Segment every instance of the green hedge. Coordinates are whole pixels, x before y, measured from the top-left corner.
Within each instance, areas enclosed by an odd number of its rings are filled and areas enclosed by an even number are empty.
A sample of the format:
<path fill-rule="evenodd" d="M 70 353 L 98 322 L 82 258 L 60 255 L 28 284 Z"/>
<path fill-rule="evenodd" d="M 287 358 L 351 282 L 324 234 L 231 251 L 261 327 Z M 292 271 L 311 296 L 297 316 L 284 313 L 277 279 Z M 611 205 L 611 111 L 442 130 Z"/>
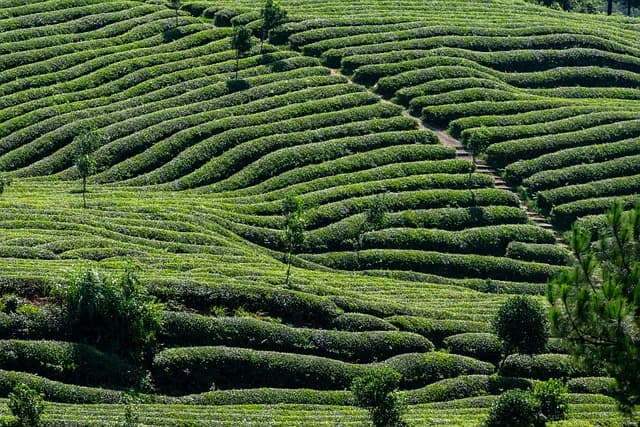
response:
<path fill-rule="evenodd" d="M 564 354 L 548 354 L 530 355 L 514 354 L 506 357 L 500 366 L 500 374 L 504 376 L 521 377 L 543 380 L 554 378 L 565 378 L 589 376 L 591 374 L 599 374 L 597 370 L 593 372 L 589 372 L 580 366 L 571 356 Z"/>
<path fill-rule="evenodd" d="M 555 243 L 555 237 L 553 233 L 536 226 L 526 224 L 506 225 L 487 226 L 479 228 L 470 228 L 459 231 L 449 231 L 420 228 L 390 228 L 366 233 L 363 237 L 363 249 L 414 249 L 429 248 L 429 251 L 455 253 L 471 253 L 485 255 L 504 256 L 508 245 L 514 241 L 530 243 Z"/>
<path fill-rule="evenodd" d="M 302 388 L 312 383 L 315 389 L 324 390 L 348 388 L 353 378 L 381 365 L 385 365 L 397 370 L 403 375 L 402 387 L 420 387 L 446 377 L 468 374 L 488 374 L 493 372 L 494 365 L 462 356 L 451 355 L 444 353 L 411 353 L 394 357 L 378 364 L 353 364 L 320 357 L 225 347 L 187 347 L 163 350 L 154 357 L 154 378 L 162 391 L 171 394 L 179 394 L 199 392 L 210 389 L 213 385 L 220 389 L 263 387 Z"/>
<path fill-rule="evenodd" d="M 499 167 L 503 167 L 517 160 L 530 159 L 550 152 L 568 148 L 611 142 L 627 138 L 640 136 L 640 120 L 629 120 L 610 124 L 602 125 L 583 130 L 554 135 L 548 135 L 509 141 L 494 144 L 487 148 L 486 152 L 490 163 Z"/>
<path fill-rule="evenodd" d="M 159 338 L 163 342 L 172 346 L 214 345 L 241 346 L 262 350 L 268 350 L 321 356 L 358 363 L 365 363 L 390 357 L 402 353 L 431 351 L 434 347 L 428 340 L 419 335 L 395 331 L 351 332 L 311 329 L 297 329 L 285 325 L 267 322 L 247 317 L 225 318 L 215 318 L 182 312 L 164 312 L 163 317 L 163 330 Z M 342 315 L 335 320 L 336 327 L 340 326 Z"/>
<path fill-rule="evenodd" d="M 640 201 L 640 196 L 635 194 L 627 196 L 609 197 L 604 197 L 580 200 L 556 206 L 552 209 L 550 214 L 553 224 L 562 229 L 570 229 L 574 221 L 581 217 L 589 215 L 602 214 L 609 210 L 612 204 L 616 200 L 621 200 L 625 209 L 630 209 Z"/>
<path fill-rule="evenodd" d="M 555 244 L 548 244 L 526 243 L 514 241 L 507 246 L 506 256 L 510 258 L 524 261 L 539 262 L 556 265 L 569 265 L 572 260 L 572 255 L 568 250 Z"/>
<path fill-rule="evenodd" d="M 265 405 L 286 404 L 354 406 L 353 398 L 350 391 L 341 391 L 319 390 L 305 388 L 293 389 L 271 388 L 255 388 L 253 389 L 221 390 L 212 391 L 196 394 L 182 396 L 172 399 L 176 403 L 184 405 L 214 405 L 218 406 L 229 405 Z"/>
<path fill-rule="evenodd" d="M 337 306 L 328 298 L 296 291 L 275 288 L 269 286 L 222 283 L 211 285 L 187 281 L 171 280 L 144 282 L 151 295 L 155 296 L 164 302 L 176 302 L 191 308 L 207 312 L 214 306 L 222 306 L 231 310 L 241 308 L 254 312 L 263 312 L 286 322 L 298 325 L 323 326 L 330 326 L 339 314 Z"/>
<path fill-rule="evenodd" d="M 448 350 L 453 353 L 471 357 L 480 360 L 496 364 L 500 361 L 503 351 L 501 342 L 495 334 L 487 333 L 464 333 L 450 336 L 444 339 L 443 343 Z"/>
<path fill-rule="evenodd" d="M 614 396 L 616 391 L 616 383 L 615 379 L 607 377 L 581 377 L 577 378 L 572 378 L 567 381 L 567 385 L 571 393 L 602 394 L 610 396 Z"/>
<path fill-rule="evenodd" d="M 621 157 L 640 154 L 640 139 L 634 138 L 611 143 L 597 144 L 581 147 L 569 148 L 543 155 L 534 159 L 517 161 L 508 165 L 505 169 L 505 176 L 510 182 L 519 183 L 524 179 L 539 173 L 548 174 L 553 174 L 545 171 L 552 171 L 573 166 L 588 167 L 587 164 L 604 162 Z"/>
<path fill-rule="evenodd" d="M 442 276 L 464 278 L 464 277 L 489 278 L 500 280 L 534 282 L 545 282 L 560 271 L 559 267 L 546 264 L 519 261 L 501 257 L 496 257 L 471 254 L 450 254 L 426 251 L 380 249 L 359 251 L 358 255 L 352 252 L 337 252 L 322 254 L 307 254 L 301 255 L 304 259 L 324 265 L 328 267 L 343 270 L 373 270 L 382 269 L 418 271 Z"/>
<path fill-rule="evenodd" d="M 615 122 L 634 119 L 639 117 L 640 113 L 624 111 L 605 111 L 603 112 L 596 112 L 560 119 L 554 119 L 544 123 L 538 123 L 527 125 L 522 124 L 518 125 L 489 127 L 476 127 L 464 130 L 461 133 L 463 143 L 477 152 L 482 152 L 492 144 L 508 140 L 512 140 L 548 134 L 556 134 L 563 133 Z"/>
<path fill-rule="evenodd" d="M 470 117 L 466 117 L 455 120 L 450 123 L 449 131 L 457 138 L 462 138 L 462 133 L 467 129 L 472 130 L 473 128 L 514 127 L 533 125 L 533 126 L 578 116 L 602 111 L 602 107 L 594 106 L 570 106 L 566 107 L 560 107 L 506 115 L 486 115 Z"/>
<path fill-rule="evenodd" d="M 498 394 L 505 390 L 515 388 L 524 389 L 528 389 L 532 388 L 532 382 L 526 379 L 505 377 L 494 375 L 462 375 L 455 378 L 447 378 L 428 385 L 422 388 L 414 390 L 399 392 L 408 404 L 413 405 L 434 402 L 444 402 L 489 394 L 493 395 Z"/>
<path fill-rule="evenodd" d="M 419 334 L 427 338 L 438 346 L 441 346 L 447 337 L 464 333 L 485 333 L 490 331 L 490 325 L 486 322 L 459 320 L 427 319 L 422 317 L 403 315 L 389 316 L 385 320 L 402 330 Z"/>
<path fill-rule="evenodd" d="M 495 369 L 493 364 L 481 361 L 468 357 L 438 352 L 432 352 L 428 353 L 415 353 L 405 354 L 393 357 L 385 361 L 384 365 L 388 366 L 402 374 L 401 387 L 406 388 L 414 388 L 421 387 L 447 377 L 457 377 L 461 375 L 478 374 L 483 374 L 488 375 L 493 373 Z"/>
<path fill-rule="evenodd" d="M 422 111 L 422 117 L 424 121 L 438 126 L 442 126 L 446 127 L 451 121 L 471 116 L 494 115 L 502 115 L 522 113 L 537 110 L 544 110 L 572 105 L 576 102 L 571 100 L 551 99 L 545 100 L 521 100 L 497 102 L 489 101 L 476 101 L 463 104 L 442 105 L 425 107 Z M 499 144 L 491 146 L 494 147 Z"/>
<path fill-rule="evenodd" d="M 503 89 L 481 88 L 467 88 L 469 89 L 452 90 L 452 91 L 440 94 L 419 96 L 412 99 L 409 104 L 409 109 L 412 114 L 419 116 L 425 107 L 441 105 L 462 104 L 483 101 L 500 102 L 527 99 L 535 99 L 530 96 Z M 475 150 L 479 151 L 474 145 L 469 146 Z"/>
<path fill-rule="evenodd" d="M 626 156 L 603 162 L 590 164 L 582 164 L 559 169 L 549 170 L 540 172 L 523 180 L 522 185 L 526 187 L 529 194 L 533 194 L 539 191 L 579 184 L 623 176 L 635 175 L 640 173 L 640 155 Z"/>
<path fill-rule="evenodd" d="M 337 329 L 343 331 L 359 332 L 366 331 L 397 331 L 397 328 L 393 325 L 385 320 L 371 314 L 359 313 L 345 313 L 338 316 L 334 319 L 333 326 Z"/>
<path fill-rule="evenodd" d="M 52 341 L 2 340 L 0 344 L 0 365 L 4 369 L 20 371 L 42 375 L 50 379 L 85 385 L 125 387 L 136 384 L 137 373 L 135 368 L 117 356 L 104 353 L 90 346 L 82 344 Z"/>
<path fill-rule="evenodd" d="M 383 195 L 385 201 L 389 211 L 442 208 L 447 207 L 457 207 L 461 208 L 490 206 L 491 205 L 518 206 L 517 198 L 514 194 L 504 191 L 491 188 L 487 189 L 478 189 L 471 192 L 467 190 L 455 190 L 441 189 L 392 193 Z M 328 204 L 309 210 L 304 214 L 308 230 L 312 230 L 338 221 L 352 215 L 366 211 L 372 203 L 376 202 L 377 198 L 373 196 L 353 198 Z M 469 162 L 464 159 L 460 162 Z"/>
<path fill-rule="evenodd" d="M 565 204 L 576 200 L 625 195 L 636 194 L 640 191 L 640 175 L 635 175 L 616 178 L 606 179 L 585 184 L 573 185 L 569 185 L 549 190 L 541 191 L 536 195 L 536 202 L 540 208 L 546 211 L 550 210 L 555 206 Z"/>

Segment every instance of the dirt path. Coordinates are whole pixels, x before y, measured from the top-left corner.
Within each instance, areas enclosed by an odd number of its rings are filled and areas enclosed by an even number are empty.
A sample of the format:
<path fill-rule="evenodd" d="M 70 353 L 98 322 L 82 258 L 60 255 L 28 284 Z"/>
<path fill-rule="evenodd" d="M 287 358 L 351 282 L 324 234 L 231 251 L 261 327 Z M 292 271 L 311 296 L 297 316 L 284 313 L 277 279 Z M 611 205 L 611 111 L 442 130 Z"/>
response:
<path fill-rule="evenodd" d="M 420 119 L 411 115 L 407 109 L 403 108 L 402 114 L 406 117 L 410 118 L 416 121 L 420 129 L 434 132 L 442 144 L 455 148 L 457 158 L 473 161 L 476 165 L 476 172 L 490 175 L 493 179 L 495 184 L 495 188 L 512 192 L 517 196 L 519 202 L 520 208 L 524 210 L 530 220 L 541 227 L 550 231 L 554 232 L 558 245 L 566 246 L 565 241 L 542 216 L 528 207 L 515 189 L 509 186 L 505 182 L 495 169 L 486 164 L 484 160 L 475 158 L 464 146 L 461 142 L 447 133 L 443 130 L 426 124 Z M 330 68 L 331 75 L 336 75 L 344 77 L 350 85 L 354 83 L 349 77 L 344 75 L 337 69 Z M 381 102 L 397 105 L 383 98 L 368 88 L 367 90 L 378 97 Z"/>

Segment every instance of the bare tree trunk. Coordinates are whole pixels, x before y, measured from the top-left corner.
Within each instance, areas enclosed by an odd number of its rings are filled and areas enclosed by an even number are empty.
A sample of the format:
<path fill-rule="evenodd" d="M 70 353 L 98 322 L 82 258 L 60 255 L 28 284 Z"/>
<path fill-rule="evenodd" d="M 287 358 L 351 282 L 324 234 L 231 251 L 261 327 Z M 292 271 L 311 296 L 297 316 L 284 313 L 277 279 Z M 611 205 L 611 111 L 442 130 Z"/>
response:
<path fill-rule="evenodd" d="M 236 59 L 236 65 L 235 80 L 238 80 L 239 64 L 239 57 L 237 54 Z"/>
<path fill-rule="evenodd" d="M 627 16 L 631 16 L 632 5 L 632 1 L 631 0 L 627 0 Z"/>
<path fill-rule="evenodd" d="M 611 15 L 612 13 L 613 4 L 613 0 L 608 0 L 607 7 L 607 15 Z"/>
<path fill-rule="evenodd" d="M 82 186 L 83 204 L 83 208 L 87 209 L 86 208 L 87 206 L 86 203 L 86 185 L 87 179 L 84 175 L 83 178 Z"/>

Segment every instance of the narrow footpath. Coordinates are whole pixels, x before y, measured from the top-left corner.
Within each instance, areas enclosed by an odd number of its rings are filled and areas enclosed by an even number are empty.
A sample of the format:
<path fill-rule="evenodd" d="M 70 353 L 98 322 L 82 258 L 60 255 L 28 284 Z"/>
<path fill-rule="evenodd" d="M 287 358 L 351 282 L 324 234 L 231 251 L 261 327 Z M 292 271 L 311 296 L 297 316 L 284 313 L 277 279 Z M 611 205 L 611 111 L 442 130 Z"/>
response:
<path fill-rule="evenodd" d="M 419 118 L 412 116 L 407 109 L 403 108 L 402 114 L 406 117 L 410 118 L 416 121 L 420 129 L 426 130 L 434 132 L 442 144 L 447 146 L 452 147 L 456 150 L 456 157 L 460 159 L 470 160 L 475 163 L 477 172 L 490 175 L 493 179 L 495 184 L 495 188 L 509 191 L 515 194 L 519 202 L 520 208 L 524 210 L 530 220 L 542 228 L 550 231 L 554 233 L 558 244 L 566 247 L 566 243 L 560 234 L 556 232 L 552 225 L 547 222 L 545 218 L 528 207 L 518 192 L 507 184 L 498 173 L 483 160 L 476 158 L 467 150 L 461 142 L 447 133 L 443 130 L 426 124 Z M 341 76 L 348 80 L 349 85 L 354 83 L 349 77 L 344 75 L 337 69 L 330 68 L 331 74 Z M 379 98 L 381 102 L 387 103 L 399 106 L 401 106 L 383 98 L 368 87 L 368 91 Z"/>

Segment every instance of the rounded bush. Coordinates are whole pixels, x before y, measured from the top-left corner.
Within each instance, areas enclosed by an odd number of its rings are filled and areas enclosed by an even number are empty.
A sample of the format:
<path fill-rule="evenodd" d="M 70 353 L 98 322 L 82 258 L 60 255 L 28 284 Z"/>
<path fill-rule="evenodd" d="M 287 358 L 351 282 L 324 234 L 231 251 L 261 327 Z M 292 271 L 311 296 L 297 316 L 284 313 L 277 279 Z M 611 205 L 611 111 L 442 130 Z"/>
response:
<path fill-rule="evenodd" d="M 536 425 L 538 412 L 536 408 L 536 404 L 529 392 L 515 389 L 504 392 L 490 408 L 489 417 L 486 422 L 485 427 L 528 427 Z"/>
<path fill-rule="evenodd" d="M 497 336 L 502 341 L 504 349 L 507 354 L 516 353 L 534 354 L 544 352 L 549 336 L 549 322 L 547 312 L 539 301 L 529 296 L 519 295 L 510 298 L 500 307 L 493 321 Z"/>
<path fill-rule="evenodd" d="M 502 344 L 495 334 L 485 333 L 464 333 L 447 337 L 444 341 L 445 346 L 453 353 L 458 354 L 493 363 L 499 362 L 502 354 Z"/>

